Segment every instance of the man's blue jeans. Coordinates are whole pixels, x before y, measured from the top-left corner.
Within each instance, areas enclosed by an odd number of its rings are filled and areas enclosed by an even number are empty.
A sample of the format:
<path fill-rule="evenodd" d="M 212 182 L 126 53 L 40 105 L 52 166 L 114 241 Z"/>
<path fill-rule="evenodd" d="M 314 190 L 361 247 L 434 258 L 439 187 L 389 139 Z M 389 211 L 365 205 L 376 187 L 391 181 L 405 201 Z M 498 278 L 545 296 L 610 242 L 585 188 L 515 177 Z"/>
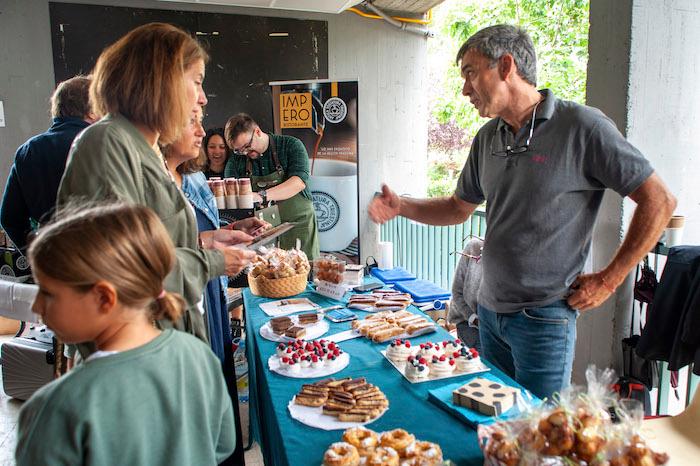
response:
<path fill-rule="evenodd" d="M 482 356 L 540 398 L 550 398 L 554 392 L 559 392 L 570 384 L 576 337 L 576 320 L 579 312 L 572 309 L 562 300 L 543 307 L 535 308 L 525 308 L 513 313 L 497 313 L 478 305 L 479 326 L 482 351 Z"/>

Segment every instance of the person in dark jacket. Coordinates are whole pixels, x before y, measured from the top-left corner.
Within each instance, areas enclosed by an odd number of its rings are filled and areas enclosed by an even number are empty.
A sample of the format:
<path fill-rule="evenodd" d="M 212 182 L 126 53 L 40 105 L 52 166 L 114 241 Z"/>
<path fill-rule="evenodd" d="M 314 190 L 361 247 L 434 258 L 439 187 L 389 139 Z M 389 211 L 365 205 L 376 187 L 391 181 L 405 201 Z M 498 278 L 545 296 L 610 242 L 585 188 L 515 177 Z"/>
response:
<path fill-rule="evenodd" d="M 27 247 L 27 235 L 52 212 L 55 205 L 59 184 L 63 175 L 70 147 L 76 136 L 85 128 L 96 120 L 90 104 L 89 95 L 90 77 L 76 76 L 59 84 L 51 97 L 51 108 L 52 124 L 47 131 L 31 138 L 18 148 L 7 181 L 0 211 L 0 223 L 13 243 L 21 252 Z"/>

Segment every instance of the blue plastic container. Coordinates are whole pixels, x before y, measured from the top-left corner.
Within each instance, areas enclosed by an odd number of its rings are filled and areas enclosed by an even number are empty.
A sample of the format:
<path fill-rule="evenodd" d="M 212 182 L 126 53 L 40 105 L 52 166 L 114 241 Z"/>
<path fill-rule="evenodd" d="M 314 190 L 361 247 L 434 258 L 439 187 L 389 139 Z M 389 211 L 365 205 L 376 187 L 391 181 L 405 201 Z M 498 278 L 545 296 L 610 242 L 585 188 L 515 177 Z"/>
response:
<path fill-rule="evenodd" d="M 396 289 L 410 294 L 417 303 L 432 302 L 436 300 L 449 299 L 451 294 L 448 290 L 443 289 L 431 282 L 426 280 L 413 280 L 409 281 L 400 281 L 395 284 Z"/>
<path fill-rule="evenodd" d="M 395 283 L 403 281 L 414 280 L 416 279 L 416 276 L 408 271 L 401 267 L 397 267 L 390 269 L 386 269 L 374 268 L 371 270 L 371 274 L 380 280 L 385 283 Z"/>

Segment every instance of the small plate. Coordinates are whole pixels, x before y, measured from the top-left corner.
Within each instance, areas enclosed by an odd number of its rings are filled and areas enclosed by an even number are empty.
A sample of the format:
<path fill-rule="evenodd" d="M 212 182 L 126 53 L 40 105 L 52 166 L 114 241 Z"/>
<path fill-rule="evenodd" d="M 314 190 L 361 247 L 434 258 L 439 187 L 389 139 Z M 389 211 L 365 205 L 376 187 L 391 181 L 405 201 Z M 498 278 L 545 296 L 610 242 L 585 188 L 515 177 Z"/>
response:
<path fill-rule="evenodd" d="M 308 426 L 325 430 L 341 430 L 370 424 L 382 417 L 389 408 L 385 408 L 377 417 L 364 423 L 360 422 L 356 422 L 340 421 L 333 416 L 323 414 L 323 407 L 313 407 L 298 405 L 294 403 L 294 398 L 288 403 L 288 407 L 291 417 Z"/>
<path fill-rule="evenodd" d="M 290 317 L 295 326 L 300 326 L 306 328 L 306 333 L 303 338 L 306 340 L 313 340 L 318 338 L 325 334 L 329 329 L 329 323 L 320 315 L 320 320 L 312 324 L 303 325 L 298 323 L 298 316 L 295 315 Z M 273 332 L 270 322 L 269 320 L 260 329 L 260 335 L 265 339 L 277 342 L 287 342 L 297 340 L 294 338 L 283 335 L 279 335 Z"/>

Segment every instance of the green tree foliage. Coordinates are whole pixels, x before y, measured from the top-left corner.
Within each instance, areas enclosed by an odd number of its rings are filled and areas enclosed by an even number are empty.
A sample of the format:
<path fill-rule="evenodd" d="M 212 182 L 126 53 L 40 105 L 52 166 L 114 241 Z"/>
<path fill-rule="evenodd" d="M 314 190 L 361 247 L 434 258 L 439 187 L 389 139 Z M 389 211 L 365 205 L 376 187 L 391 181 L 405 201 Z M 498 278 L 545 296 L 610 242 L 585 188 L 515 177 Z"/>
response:
<path fill-rule="evenodd" d="M 538 88 L 551 88 L 559 97 L 581 103 L 585 102 L 585 90 L 588 38 L 588 0 L 483 0 L 474 2 L 448 2 L 450 9 L 440 27 L 442 33 L 452 39 L 453 57 L 467 38 L 484 27 L 501 23 L 516 24 L 526 29 L 533 39 L 538 58 Z M 433 112 L 439 123 L 443 124 L 452 120 L 465 129 L 473 136 L 484 121 L 461 94 L 462 81 L 457 65 L 449 67 L 442 95 L 436 100 Z"/>
<path fill-rule="evenodd" d="M 520 25 L 532 36 L 538 59 L 538 88 L 550 88 L 558 97 L 580 103 L 585 103 L 586 68 L 588 56 L 589 0 L 473 0 L 469 1 L 446 1 L 436 11 L 433 28 L 440 32 L 440 37 L 429 44 L 429 53 L 451 62 L 433 69 L 440 74 L 432 77 L 431 82 L 443 82 L 435 87 L 437 93 L 430 98 L 432 116 L 429 128 L 429 178 L 429 195 L 433 196 L 449 194 L 454 190 L 454 183 L 459 173 L 451 168 L 456 163 L 461 164 L 466 158 L 469 144 L 478 130 L 486 122 L 461 94 L 463 82 L 458 67 L 455 63 L 456 53 L 467 38 L 482 28 L 492 25 L 505 23 Z"/>

